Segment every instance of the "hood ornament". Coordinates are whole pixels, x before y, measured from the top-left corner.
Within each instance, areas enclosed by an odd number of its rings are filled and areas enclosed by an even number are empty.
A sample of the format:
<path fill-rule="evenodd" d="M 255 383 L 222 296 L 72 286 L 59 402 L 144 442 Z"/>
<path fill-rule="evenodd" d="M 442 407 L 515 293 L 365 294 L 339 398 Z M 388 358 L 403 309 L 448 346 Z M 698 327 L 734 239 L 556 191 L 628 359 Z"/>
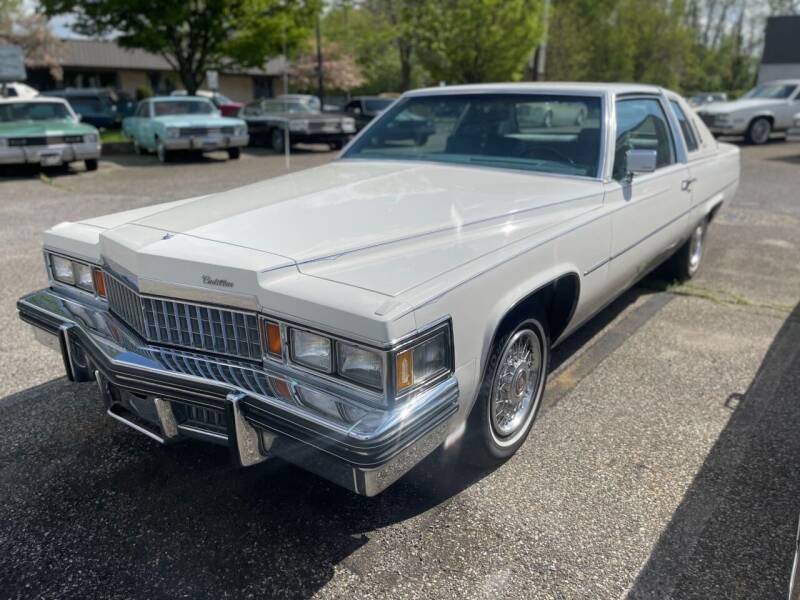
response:
<path fill-rule="evenodd" d="M 168 240 L 174 237 L 175 234 L 171 233 L 166 233 L 162 238 L 162 240 Z"/>

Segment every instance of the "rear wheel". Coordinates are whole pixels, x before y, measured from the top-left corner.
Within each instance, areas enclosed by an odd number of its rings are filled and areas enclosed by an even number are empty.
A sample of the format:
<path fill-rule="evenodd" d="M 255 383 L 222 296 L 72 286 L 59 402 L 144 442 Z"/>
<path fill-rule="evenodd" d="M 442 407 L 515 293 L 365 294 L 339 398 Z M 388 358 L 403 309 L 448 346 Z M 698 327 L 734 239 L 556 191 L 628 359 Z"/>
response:
<path fill-rule="evenodd" d="M 760 145 L 766 143 L 769 139 L 772 128 L 771 122 L 766 117 L 760 117 L 753 120 L 750 124 L 747 131 L 746 136 L 748 142 L 755 145 Z"/>
<path fill-rule="evenodd" d="M 85 163 L 85 167 L 87 171 L 96 171 L 98 168 L 98 160 L 96 159 L 87 159 L 83 162 Z"/>
<path fill-rule="evenodd" d="M 704 250 L 704 243 L 707 227 L 707 220 L 704 219 L 702 222 L 698 223 L 689 238 L 670 259 L 667 265 L 669 273 L 671 276 L 679 281 L 685 281 L 691 279 L 698 271 L 702 261 Z"/>
<path fill-rule="evenodd" d="M 271 135 L 271 145 L 273 150 L 277 153 L 283 153 L 285 150 L 285 132 L 281 129 L 273 129 Z"/>
<path fill-rule="evenodd" d="M 539 409 L 545 386 L 550 353 L 547 323 L 543 316 L 538 313 L 508 329 L 494 342 L 477 400 L 469 419 L 465 450 L 468 461 L 483 466 L 493 466 L 512 456 L 524 442 L 532 427 Z"/>
<path fill-rule="evenodd" d="M 235 160 L 240 158 L 240 148 L 238 147 L 234 147 L 232 148 L 228 148 L 227 152 L 228 154 L 229 159 Z"/>

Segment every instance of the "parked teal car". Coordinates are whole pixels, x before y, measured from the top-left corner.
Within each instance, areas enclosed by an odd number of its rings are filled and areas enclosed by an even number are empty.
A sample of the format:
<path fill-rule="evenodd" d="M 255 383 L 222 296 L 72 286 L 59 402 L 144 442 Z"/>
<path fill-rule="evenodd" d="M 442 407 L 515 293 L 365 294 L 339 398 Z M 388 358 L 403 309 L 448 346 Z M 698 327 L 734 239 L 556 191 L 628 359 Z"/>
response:
<path fill-rule="evenodd" d="M 249 140 L 247 126 L 243 119 L 223 117 L 213 103 L 205 97 L 154 97 L 141 101 L 137 107 L 134 115 L 123 120 L 123 133 L 132 140 L 136 153 L 155 152 L 162 163 L 168 161 L 173 153 L 180 151 L 209 152 L 220 150 L 226 150 L 230 159 L 239 159 L 241 146 L 246 146 Z"/>
<path fill-rule="evenodd" d="M 99 133 L 95 127 L 82 123 L 65 100 L 54 98 L 35 97 L 37 98 L 16 98 L 0 99 L 0 164 L 39 164 L 43 166 L 55 166 L 81 161 L 85 163 L 86 169 L 92 171 L 97 169 L 101 148 Z"/>

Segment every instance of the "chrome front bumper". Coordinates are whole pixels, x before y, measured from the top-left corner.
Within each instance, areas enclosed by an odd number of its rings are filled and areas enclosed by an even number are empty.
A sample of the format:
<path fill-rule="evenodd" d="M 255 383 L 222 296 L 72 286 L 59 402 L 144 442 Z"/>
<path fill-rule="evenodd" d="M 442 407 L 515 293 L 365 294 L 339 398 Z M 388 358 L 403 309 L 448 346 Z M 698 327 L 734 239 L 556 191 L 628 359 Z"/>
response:
<path fill-rule="evenodd" d="M 88 159 L 98 159 L 101 154 L 101 143 L 77 143 L 75 144 L 61 144 L 46 146 L 17 146 L 0 148 L 0 164 L 23 164 L 28 163 L 52 166 Z"/>
<path fill-rule="evenodd" d="M 242 136 L 201 136 L 189 137 L 169 138 L 164 140 L 165 147 L 169 150 L 186 150 L 213 151 L 231 148 L 247 146 L 249 139 L 248 135 Z"/>
<path fill-rule="evenodd" d="M 17 303 L 20 318 L 34 327 L 39 339 L 60 351 L 70 381 L 95 381 L 99 387 L 108 415 L 163 444 L 190 437 L 228 446 L 236 465 L 249 466 L 276 455 L 367 497 L 380 493 L 442 443 L 458 407 L 458 383 L 454 376 L 419 394 L 395 408 L 381 409 L 364 405 L 346 394 L 315 387 L 313 379 L 271 366 L 147 344 L 97 302 L 46 289 L 24 296 Z"/>

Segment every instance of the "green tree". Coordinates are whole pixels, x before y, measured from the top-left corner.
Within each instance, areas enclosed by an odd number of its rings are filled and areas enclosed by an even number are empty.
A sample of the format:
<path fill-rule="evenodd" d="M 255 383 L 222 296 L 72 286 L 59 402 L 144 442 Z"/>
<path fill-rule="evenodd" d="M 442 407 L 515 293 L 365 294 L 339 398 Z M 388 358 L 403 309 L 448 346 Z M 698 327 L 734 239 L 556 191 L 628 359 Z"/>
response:
<path fill-rule="evenodd" d="M 146 50 L 163 56 L 175 70 L 189 93 L 194 93 L 202 83 L 207 70 L 217 68 L 264 66 L 265 58 L 281 53 L 284 39 L 290 50 L 306 37 L 313 18 L 321 8 L 321 0 L 121 0 L 40 0 L 41 7 L 48 16 L 69 13 L 76 19 L 73 29 L 79 33 L 92 36 L 114 36 L 121 46 Z"/>
<path fill-rule="evenodd" d="M 330 43 L 337 44 L 353 55 L 361 70 L 365 82 L 352 91 L 363 94 L 405 90 L 418 86 L 427 77 L 422 68 L 413 60 L 414 30 L 412 19 L 414 6 L 409 2 L 401 12 L 395 12 L 400 4 L 384 1 L 355 3 L 351 0 L 340 0 L 326 13 L 322 25 L 322 36 Z M 392 24 L 392 18 L 396 22 L 398 14 L 408 21 L 401 28 Z"/>
<path fill-rule="evenodd" d="M 366 84 L 361 91 L 368 93 L 383 91 L 404 91 L 419 84 L 424 75 L 416 59 L 416 46 L 419 29 L 425 25 L 421 15 L 427 0 L 337 0 L 326 14 L 323 24 L 323 35 L 332 42 L 341 45 L 355 56 L 365 76 Z"/>
<path fill-rule="evenodd" d="M 518 80 L 523 76 L 526 62 L 539 42 L 542 11 L 542 2 L 538 0 L 431 0 L 426 2 L 417 22 L 418 30 L 417 37 L 418 59 L 435 80 L 458 83 Z"/>
<path fill-rule="evenodd" d="M 635 81 L 677 87 L 690 61 L 692 36 L 684 21 L 685 8 L 681 0 L 650 0 L 646 3 L 635 0 L 562 0 L 555 5 L 551 20 L 549 38 L 547 75 L 549 79 L 562 80 Z"/>

